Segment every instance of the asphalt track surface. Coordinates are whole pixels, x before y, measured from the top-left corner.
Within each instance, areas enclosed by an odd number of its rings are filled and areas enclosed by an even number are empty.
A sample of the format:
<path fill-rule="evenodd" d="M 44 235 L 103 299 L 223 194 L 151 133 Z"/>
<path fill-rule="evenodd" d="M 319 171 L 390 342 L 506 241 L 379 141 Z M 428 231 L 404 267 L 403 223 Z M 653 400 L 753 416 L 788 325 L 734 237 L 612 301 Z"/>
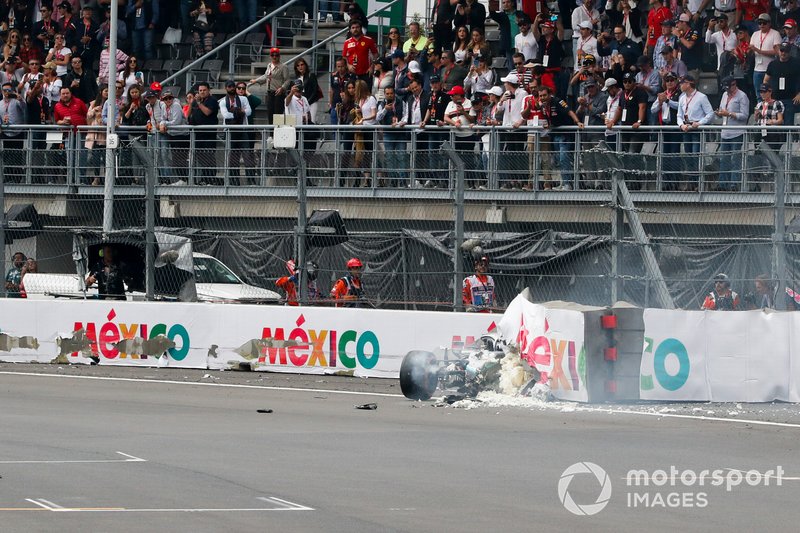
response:
<path fill-rule="evenodd" d="M 68 531 L 244 531 L 407 532 L 579 530 L 602 531 L 798 531 L 800 491 L 800 408 L 788 404 L 746 405 L 715 404 L 578 406 L 571 404 L 499 406 L 489 401 L 452 407 L 403 399 L 396 381 L 252 373 L 2 364 L 0 370 L 0 531 Z M 576 516 L 567 511 L 559 499 L 558 484 L 567 466 L 591 461 L 606 470 L 612 491 L 607 506 L 594 516 Z M 681 472 L 720 469 L 731 483 L 746 471 L 784 468 L 781 484 L 772 476 L 768 486 L 742 484 L 730 487 L 683 485 L 678 475 L 663 486 L 629 487 L 625 479 L 629 470 L 668 470 L 674 465 Z M 602 485 L 593 474 L 576 474 L 565 488 L 578 506 L 596 503 Z M 376 411 L 353 408 L 365 402 L 378 404 Z M 644 493 L 654 507 L 641 504 Z M 640 503 L 630 506 L 634 492 Z"/>

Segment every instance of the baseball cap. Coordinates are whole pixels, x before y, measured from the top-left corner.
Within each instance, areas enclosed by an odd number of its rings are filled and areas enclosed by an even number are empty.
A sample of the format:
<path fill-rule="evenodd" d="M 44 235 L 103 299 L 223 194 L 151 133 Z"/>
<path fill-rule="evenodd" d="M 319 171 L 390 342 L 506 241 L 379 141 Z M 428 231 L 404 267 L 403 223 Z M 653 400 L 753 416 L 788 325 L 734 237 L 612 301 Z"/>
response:
<path fill-rule="evenodd" d="M 582 29 L 593 29 L 593 26 L 591 22 L 587 21 L 583 21 L 579 24 L 579 28 Z"/>
<path fill-rule="evenodd" d="M 550 21 L 548 20 L 541 24 L 541 27 L 555 28 L 555 26 L 552 21 Z"/>
<path fill-rule="evenodd" d="M 797 23 L 794 19 L 790 18 L 784 22 L 783 27 L 786 28 L 793 28 L 797 27 Z"/>
<path fill-rule="evenodd" d="M 588 63 L 596 63 L 596 59 L 594 55 L 592 54 L 585 54 L 583 57 L 583 63 L 584 65 Z"/>
<path fill-rule="evenodd" d="M 772 89 L 770 85 L 766 83 L 762 83 L 759 87 L 759 92 L 762 92 L 771 91 Z"/>
<path fill-rule="evenodd" d="M 272 47 L 274 48 L 270 48 L 269 54 L 276 54 L 280 55 L 280 49 L 276 47 Z"/>
<path fill-rule="evenodd" d="M 226 89 L 228 87 L 235 87 L 236 83 L 234 80 L 230 79 L 226 81 L 225 85 Z"/>
<path fill-rule="evenodd" d="M 593 79 L 591 78 L 584 82 L 584 87 L 588 88 L 589 87 L 598 85 L 596 81 Z"/>
<path fill-rule="evenodd" d="M 691 22 L 691 16 L 687 13 L 682 13 L 679 17 L 678 21 L 679 20 L 681 22 Z"/>
<path fill-rule="evenodd" d="M 488 92 L 493 95 L 499 97 L 503 95 L 504 91 L 500 86 L 493 86 Z"/>
<path fill-rule="evenodd" d="M 669 79 L 672 80 L 677 80 L 678 78 L 677 74 L 673 72 L 670 71 L 665 74 L 663 78 L 664 78 L 665 81 Z"/>
<path fill-rule="evenodd" d="M 771 18 L 769 14 L 765 13 L 761 13 L 756 20 L 761 21 L 771 22 Z"/>
<path fill-rule="evenodd" d="M 43 69 L 51 69 L 55 70 L 56 68 L 56 63 L 52 61 L 48 62 L 43 65 Z"/>
<path fill-rule="evenodd" d="M 608 78 L 605 82 L 602 91 L 605 92 L 611 87 L 618 85 L 618 83 L 616 79 L 612 78 Z"/>
<path fill-rule="evenodd" d="M 432 75 L 430 78 L 430 83 L 437 83 L 441 82 L 441 79 L 439 75 Z"/>
<path fill-rule="evenodd" d="M 449 90 L 447 94 L 452 96 L 453 95 L 461 95 L 461 96 L 465 95 L 465 92 L 463 87 L 459 85 L 455 85 L 457 86 L 452 87 L 450 91 Z"/>
<path fill-rule="evenodd" d="M 155 91 L 149 90 L 145 92 L 144 97 L 147 98 L 156 97 L 159 95 Z"/>
<path fill-rule="evenodd" d="M 779 47 L 779 51 L 784 52 L 790 52 L 792 47 L 792 45 L 790 43 L 786 42 L 784 43 L 782 43 Z"/>
<path fill-rule="evenodd" d="M 670 19 L 667 19 L 661 22 L 661 26 L 667 26 L 674 27 L 675 25 L 675 24 L 674 20 Z"/>
<path fill-rule="evenodd" d="M 696 79 L 692 76 L 687 74 L 680 79 L 681 83 L 686 82 L 691 82 L 689 83 L 696 82 Z"/>
<path fill-rule="evenodd" d="M 160 92 L 162 91 L 162 87 L 161 83 L 155 81 L 151 83 L 150 88 L 151 91 Z"/>
<path fill-rule="evenodd" d="M 749 35 L 750 31 L 746 26 L 740 24 L 734 28 L 734 31 L 738 33 L 739 32 L 743 31 L 748 33 Z"/>
<path fill-rule="evenodd" d="M 411 61 L 408 66 L 409 71 L 416 74 L 417 73 L 422 73 L 419 62 L 415 61 Z"/>
<path fill-rule="evenodd" d="M 170 97 L 174 97 L 174 96 L 171 90 L 164 90 L 161 96 L 162 101 Z"/>
<path fill-rule="evenodd" d="M 303 87 L 303 82 L 301 79 L 297 79 L 293 82 L 293 86 L 299 87 Z"/>
<path fill-rule="evenodd" d="M 667 54 L 671 54 L 673 51 L 673 50 L 672 46 L 668 45 L 665 45 L 662 49 L 661 54 L 663 55 Z"/>
<path fill-rule="evenodd" d="M 635 81 L 635 74 L 632 72 L 625 72 L 623 76 L 623 81 Z"/>
<path fill-rule="evenodd" d="M 724 89 L 728 89 L 729 88 L 731 84 L 735 82 L 735 80 L 733 76 L 727 76 L 721 80 L 721 85 Z"/>
<path fill-rule="evenodd" d="M 517 74 L 513 72 L 511 72 L 505 77 L 501 78 L 501 82 L 505 83 L 509 83 L 514 85 L 518 85 L 519 84 L 519 80 Z"/>

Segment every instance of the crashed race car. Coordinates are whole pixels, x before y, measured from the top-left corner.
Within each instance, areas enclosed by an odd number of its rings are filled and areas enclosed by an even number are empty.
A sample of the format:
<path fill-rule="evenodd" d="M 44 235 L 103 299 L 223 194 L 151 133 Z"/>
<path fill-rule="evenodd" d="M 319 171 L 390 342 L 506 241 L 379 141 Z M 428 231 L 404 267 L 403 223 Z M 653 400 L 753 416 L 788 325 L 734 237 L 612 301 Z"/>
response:
<path fill-rule="evenodd" d="M 439 390 L 450 397 L 475 398 L 481 391 L 494 390 L 508 394 L 525 395 L 550 395 L 546 384 L 540 383 L 541 377 L 540 373 L 526 361 L 521 359 L 515 346 L 507 344 L 495 334 L 488 334 L 481 337 L 476 347 L 454 354 L 445 349 L 444 358 L 439 360 L 432 352 L 420 350 L 411 351 L 406 354 L 401 365 L 399 378 L 402 392 L 408 398 L 414 400 L 428 400 Z"/>

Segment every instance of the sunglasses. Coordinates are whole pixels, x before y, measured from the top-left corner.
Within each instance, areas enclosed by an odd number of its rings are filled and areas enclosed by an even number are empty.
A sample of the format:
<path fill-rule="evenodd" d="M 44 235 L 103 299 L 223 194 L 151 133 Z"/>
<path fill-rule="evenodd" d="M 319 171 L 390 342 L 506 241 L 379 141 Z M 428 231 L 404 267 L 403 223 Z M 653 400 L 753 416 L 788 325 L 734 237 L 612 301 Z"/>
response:
<path fill-rule="evenodd" d="M 236 89 L 239 90 L 245 90 L 246 88 L 246 86 L 237 86 Z"/>
<path fill-rule="evenodd" d="M 38 66 L 41 64 L 37 62 L 31 62 L 30 61 L 29 66 Z"/>
<path fill-rule="evenodd" d="M 515 61 L 514 66 L 520 67 L 518 66 L 523 66 L 523 63 L 521 62 L 516 62 Z"/>
<path fill-rule="evenodd" d="M 770 23 L 766 21 L 765 21 L 760 21 L 759 20 L 758 25 L 766 25 Z"/>
<path fill-rule="evenodd" d="M 169 101 L 175 99 L 171 96 L 166 96 L 162 98 L 162 100 L 167 101 Z"/>
<path fill-rule="evenodd" d="M 273 57 L 280 57 L 280 54 L 276 53 L 271 53 L 270 56 Z"/>

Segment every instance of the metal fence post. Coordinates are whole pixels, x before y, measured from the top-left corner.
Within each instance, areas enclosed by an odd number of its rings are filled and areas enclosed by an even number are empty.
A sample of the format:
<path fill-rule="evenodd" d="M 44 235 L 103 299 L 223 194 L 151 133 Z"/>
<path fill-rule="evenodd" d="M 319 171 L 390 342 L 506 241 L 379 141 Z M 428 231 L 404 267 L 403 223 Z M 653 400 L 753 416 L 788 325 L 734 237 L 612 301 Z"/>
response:
<path fill-rule="evenodd" d="M 6 221 L 5 198 L 5 172 L 2 154 L 0 154 L 0 244 L 2 247 L 2 259 L 0 262 L 2 265 L 2 271 L 5 275 L 6 269 L 6 258 L 5 235 Z M 5 280 L 0 285 L 0 297 L 6 298 Z"/>
<path fill-rule="evenodd" d="M 294 161 L 297 166 L 297 192 L 298 200 L 297 225 L 295 229 L 295 235 L 296 265 L 300 270 L 299 280 L 297 280 L 299 301 L 306 304 L 308 298 L 306 277 L 306 243 L 307 221 L 306 175 L 306 166 L 302 152 L 298 149 L 289 149 L 287 151 Z"/>
<path fill-rule="evenodd" d="M 785 290 L 786 286 L 786 271 L 785 232 L 786 228 L 785 219 L 785 206 L 786 184 L 785 163 L 766 142 L 762 142 L 760 147 L 773 167 L 775 172 L 774 203 L 774 231 L 772 235 L 772 271 L 771 276 L 777 283 L 777 296 L 774 303 L 778 310 L 786 310 Z"/>
<path fill-rule="evenodd" d="M 463 311 L 463 304 L 461 294 L 461 283 L 463 276 L 463 264 L 461 258 L 461 252 L 464 239 L 464 211 L 465 165 L 451 143 L 449 142 L 443 144 L 441 149 L 456 169 L 456 178 L 454 196 L 454 219 L 455 223 L 454 228 L 455 237 L 453 247 L 453 265 L 454 269 L 453 274 L 454 278 L 453 299 L 454 311 Z"/>
<path fill-rule="evenodd" d="M 622 247 L 624 235 L 624 214 L 621 205 L 618 183 L 622 178 L 622 172 L 616 168 L 611 175 L 611 204 L 612 208 L 611 229 L 611 300 L 610 305 L 613 305 L 622 298 L 623 293 L 621 279 L 621 274 L 623 259 L 623 251 Z"/>

